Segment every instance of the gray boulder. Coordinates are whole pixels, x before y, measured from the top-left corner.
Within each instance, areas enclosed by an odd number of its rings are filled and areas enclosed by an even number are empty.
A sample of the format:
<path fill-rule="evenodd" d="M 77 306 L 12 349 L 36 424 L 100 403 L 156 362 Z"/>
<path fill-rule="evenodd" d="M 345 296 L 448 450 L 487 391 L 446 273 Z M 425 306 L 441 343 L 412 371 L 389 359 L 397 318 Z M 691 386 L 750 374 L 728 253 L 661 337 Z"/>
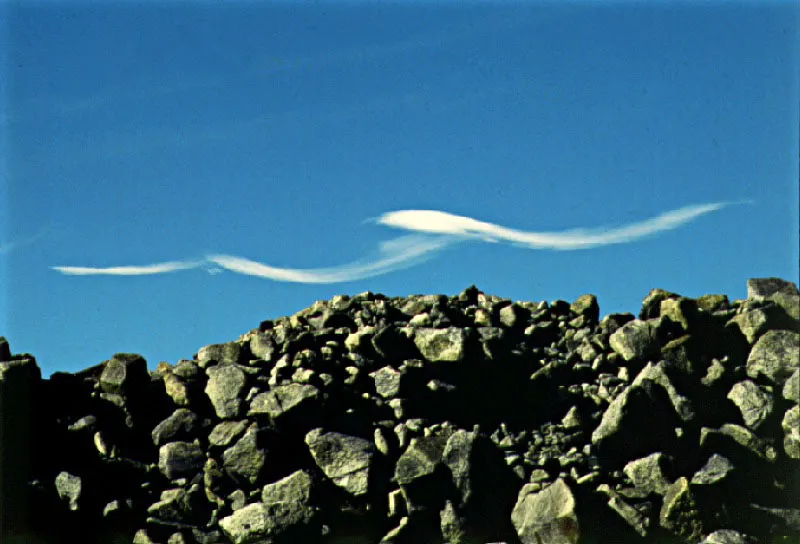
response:
<path fill-rule="evenodd" d="M 241 397 L 246 381 L 246 374 L 236 364 L 220 364 L 207 368 L 208 379 L 205 389 L 205 392 L 212 404 L 218 417 L 222 419 L 231 419 L 239 416 L 242 402 Z"/>
<path fill-rule="evenodd" d="M 570 487 L 563 479 L 560 478 L 543 489 L 539 490 L 537 484 L 527 484 L 523 486 L 518 495 L 517 502 L 512 511 L 511 520 L 522 544 L 577 544 L 580 540 L 580 532 L 576 510 L 576 502 Z"/>
<path fill-rule="evenodd" d="M 195 438 L 196 434 L 199 429 L 199 417 L 193 412 L 185 408 L 179 408 L 163 421 L 156 425 L 151 434 L 153 442 L 156 446 L 160 446 L 168 442 L 177 441 Z"/>
<path fill-rule="evenodd" d="M 800 405 L 796 405 L 785 412 L 782 422 L 782 427 L 784 434 L 783 444 L 786 455 L 793 459 L 800 459 Z"/>
<path fill-rule="evenodd" d="M 319 398 L 320 391 L 315 387 L 305 384 L 290 383 L 285 385 L 275 386 L 269 391 L 257 395 L 251 400 L 248 415 L 265 414 L 276 420 L 290 412 L 311 403 Z"/>
<path fill-rule="evenodd" d="M 236 478 L 243 479 L 252 485 L 256 483 L 264 466 L 266 458 L 266 452 L 258 445 L 258 426 L 253 422 L 242 437 L 232 446 L 223 452 L 223 465 L 226 471 Z"/>
<path fill-rule="evenodd" d="M 662 528 L 673 534 L 689 541 L 695 541 L 702 537 L 703 531 L 703 525 L 694 495 L 691 490 L 689 482 L 685 477 L 681 477 L 669 486 L 665 494 L 659 516 L 659 522 Z"/>
<path fill-rule="evenodd" d="M 742 419 L 747 427 L 754 430 L 758 429 L 768 418 L 771 414 L 773 409 L 773 398 L 771 394 L 750 380 L 744 380 L 733 385 L 727 396 L 739 409 L 742 415 Z"/>
<path fill-rule="evenodd" d="M 126 394 L 138 386 L 149 381 L 149 376 L 145 359 L 136 354 L 118 353 L 113 356 L 111 360 L 106 361 L 103 366 L 103 370 L 100 376 L 99 381 L 102 390 L 107 393 Z"/>
<path fill-rule="evenodd" d="M 670 484 L 670 480 L 665 476 L 664 471 L 666 460 L 663 453 L 658 452 L 645 457 L 631 461 L 624 466 L 623 471 L 631 480 L 635 487 L 647 494 L 654 493 L 661 495 L 665 493 Z"/>
<path fill-rule="evenodd" d="M 425 360 L 432 362 L 455 362 L 462 361 L 466 354 L 467 332 L 462 328 L 451 327 L 443 329 L 421 328 L 415 329 L 414 336 L 414 343 Z"/>
<path fill-rule="evenodd" d="M 747 360 L 747 375 L 752 378 L 764 377 L 774 384 L 781 386 L 800 366 L 800 333 L 786 330 L 771 330 L 762 335 L 751 350 Z"/>
<path fill-rule="evenodd" d="M 74 511 L 79 509 L 79 502 L 82 492 L 82 479 L 65 471 L 61 471 L 55 478 L 55 487 L 59 498 L 68 502 L 69 509 Z"/>
<path fill-rule="evenodd" d="M 206 459 L 205 453 L 197 444 L 180 441 L 165 444 L 159 448 L 159 459 L 158 466 L 162 474 L 170 480 L 174 480 L 178 478 L 192 476 L 202 469 Z"/>
<path fill-rule="evenodd" d="M 324 433 L 321 429 L 314 429 L 306 434 L 305 441 L 316 464 L 332 482 L 354 496 L 366 494 L 369 487 L 370 473 L 375 447 L 370 441 L 358 437 L 350 436 L 335 432 Z"/>
<path fill-rule="evenodd" d="M 627 323 L 615 331 L 609 338 L 609 345 L 614 351 L 626 361 L 640 360 L 657 353 L 659 346 L 656 333 L 657 328 L 660 321 L 644 321 L 636 319 Z"/>
<path fill-rule="evenodd" d="M 735 468 L 733 464 L 725 457 L 715 453 L 708 460 L 692 477 L 691 484 L 698 485 L 714 485 L 726 479 Z"/>
<path fill-rule="evenodd" d="M 229 342 L 220 344 L 213 344 L 205 346 L 198 351 L 197 358 L 199 366 L 203 368 L 207 367 L 212 362 L 232 364 L 240 362 L 242 355 L 242 350 L 240 345 L 236 342 Z"/>

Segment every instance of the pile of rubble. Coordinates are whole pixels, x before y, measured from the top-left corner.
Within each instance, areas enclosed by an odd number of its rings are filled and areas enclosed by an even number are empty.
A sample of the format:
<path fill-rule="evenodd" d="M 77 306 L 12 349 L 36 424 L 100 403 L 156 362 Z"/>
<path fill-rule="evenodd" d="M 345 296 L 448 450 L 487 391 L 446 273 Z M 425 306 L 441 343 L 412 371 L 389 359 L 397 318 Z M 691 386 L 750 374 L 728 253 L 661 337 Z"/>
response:
<path fill-rule="evenodd" d="M 255 544 L 297 542 L 388 544 L 413 543 L 449 544 L 674 543 L 734 544 L 796 541 L 800 536 L 800 297 L 796 285 L 770 278 L 748 280 L 748 299 L 729 301 L 725 295 L 707 295 L 694 299 L 656 289 L 646 295 L 640 313 L 600 316 L 596 297 L 587 294 L 572 302 L 516 302 L 484 294 L 473 286 L 454 297 L 436 295 L 389 298 L 370 292 L 320 301 L 292 316 L 265 322 L 233 342 L 204 346 L 193 358 L 149 371 L 143 357 L 126 353 L 75 374 L 57 373 L 43 381 L 32 355 L 12 355 L 4 338 L 0 343 L 0 433 L 2 465 L 0 504 L 3 543 Z"/>

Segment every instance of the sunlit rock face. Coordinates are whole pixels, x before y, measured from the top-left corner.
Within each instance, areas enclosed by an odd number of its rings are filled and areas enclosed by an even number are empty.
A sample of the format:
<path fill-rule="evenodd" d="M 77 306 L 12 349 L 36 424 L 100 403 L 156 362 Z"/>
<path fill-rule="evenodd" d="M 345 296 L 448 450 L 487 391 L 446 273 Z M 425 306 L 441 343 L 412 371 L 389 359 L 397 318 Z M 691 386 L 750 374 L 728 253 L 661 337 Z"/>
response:
<path fill-rule="evenodd" d="M 654 288 L 631 313 L 601 316 L 597 297 L 586 294 L 573 301 L 511 301 L 470 287 L 455 296 L 431 295 L 388 298 L 371 292 L 319 301 L 291 316 L 266 321 L 234 341 L 201 347 L 194 357 L 151 370 L 138 354 L 114 354 L 106 361 L 75 374 L 58 373 L 43 381 L 32 355 L 13 355 L 7 340 L 0 338 L 0 431 L 2 466 L 0 517 L 3 542 L 220 544 L 293 543 L 505 543 L 662 542 L 720 544 L 800 540 L 800 394 L 800 328 L 797 286 L 775 278 L 749 279 L 746 301 L 712 293 L 694 299 Z"/>

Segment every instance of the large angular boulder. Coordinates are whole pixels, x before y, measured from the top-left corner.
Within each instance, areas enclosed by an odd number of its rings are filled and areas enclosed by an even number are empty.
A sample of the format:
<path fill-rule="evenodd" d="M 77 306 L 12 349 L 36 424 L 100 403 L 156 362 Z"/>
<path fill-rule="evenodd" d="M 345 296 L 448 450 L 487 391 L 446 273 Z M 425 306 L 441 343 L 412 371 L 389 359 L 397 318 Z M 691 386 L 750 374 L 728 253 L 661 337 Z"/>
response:
<path fill-rule="evenodd" d="M 369 488 L 372 459 L 375 453 L 375 447 L 370 441 L 357 437 L 334 432 L 325 433 L 320 429 L 314 429 L 306 434 L 305 441 L 316 464 L 332 482 L 354 496 L 367 494 Z"/>

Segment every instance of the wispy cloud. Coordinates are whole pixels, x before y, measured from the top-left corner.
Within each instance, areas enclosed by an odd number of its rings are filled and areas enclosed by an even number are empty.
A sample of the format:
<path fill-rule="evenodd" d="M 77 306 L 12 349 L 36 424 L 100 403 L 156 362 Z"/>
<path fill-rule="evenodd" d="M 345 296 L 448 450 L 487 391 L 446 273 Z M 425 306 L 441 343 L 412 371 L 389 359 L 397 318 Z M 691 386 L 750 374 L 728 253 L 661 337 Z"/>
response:
<path fill-rule="evenodd" d="M 538 232 L 517 230 L 463 216 L 455 215 L 447 212 L 428 210 L 404 210 L 386 213 L 379 217 L 376 222 L 386 226 L 420 232 L 457 235 L 491 241 L 502 240 L 535 249 L 576 250 L 629 242 L 677 228 L 703 215 L 720 209 L 730 204 L 725 202 L 692 205 L 669 211 L 649 219 L 615 228 L 574 229 L 552 232 Z"/>
<path fill-rule="evenodd" d="M 93 267 L 55 266 L 50 268 L 68 275 L 110 275 L 129 276 L 150 275 L 159 274 L 191 269 L 198 268 L 204 265 L 204 261 L 173 261 L 141 266 Z"/>
<path fill-rule="evenodd" d="M 331 268 L 309 269 L 280 268 L 238 257 L 223 255 L 212 255 L 207 257 L 208 260 L 227 270 L 248 275 L 261 277 L 278 281 L 305 283 L 336 283 L 350 281 L 372 277 L 417 264 L 448 245 L 456 241 L 456 237 L 433 237 L 417 235 L 401 237 L 381 244 L 379 258 L 372 261 L 359 261 Z"/>
<path fill-rule="evenodd" d="M 678 228 L 700 217 L 735 203 L 730 201 L 685 206 L 642 221 L 621 226 L 544 232 L 523 231 L 446 212 L 433 210 L 401 210 L 386 213 L 366 221 L 417 233 L 402 236 L 380 243 L 377 257 L 328 268 L 306 269 L 276 267 L 242 257 L 220 254 L 207 255 L 203 260 L 174 261 L 142 266 L 123 266 L 102 268 L 90 267 L 58 266 L 52 269 L 68 275 L 149 275 L 201 268 L 213 275 L 219 273 L 221 269 L 241 274 L 286 282 L 322 284 L 351 281 L 377 276 L 418 264 L 450 245 L 464 241 L 506 242 L 531 249 L 576 250 L 631 242 Z"/>

